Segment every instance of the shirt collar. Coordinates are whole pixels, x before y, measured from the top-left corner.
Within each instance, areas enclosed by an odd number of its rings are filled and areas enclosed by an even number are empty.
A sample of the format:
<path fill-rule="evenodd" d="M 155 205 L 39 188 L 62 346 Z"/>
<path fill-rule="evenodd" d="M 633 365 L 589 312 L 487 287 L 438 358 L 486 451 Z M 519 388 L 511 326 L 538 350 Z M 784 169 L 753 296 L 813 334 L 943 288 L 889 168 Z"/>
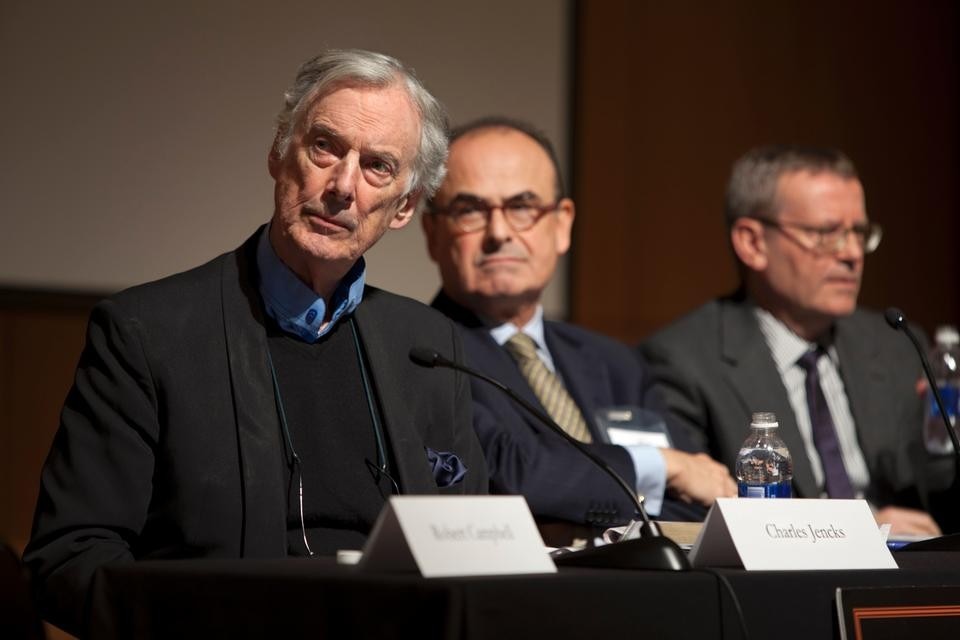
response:
<path fill-rule="evenodd" d="M 532 338 L 536 346 L 537 355 L 551 372 L 557 373 L 556 366 L 545 341 L 545 328 L 542 305 L 538 305 L 530 321 L 520 328 L 511 322 L 491 327 L 489 330 L 491 335 L 498 345 L 503 346 L 516 334 L 521 332 Z"/>
<path fill-rule="evenodd" d="M 759 307 L 755 307 L 755 313 L 762 333 L 772 354 L 774 361 L 781 376 L 792 367 L 796 365 L 799 358 L 807 352 L 817 348 L 819 344 L 802 339 L 786 325 L 775 317 L 768 311 Z M 826 353 L 836 365 L 837 355 L 835 348 L 831 345 L 826 348 Z"/>
<path fill-rule="evenodd" d="M 544 334 L 543 310 L 541 305 L 538 305 L 531 320 L 522 327 L 519 328 L 511 322 L 507 322 L 490 328 L 490 333 L 498 345 L 502 346 L 517 333 L 522 332 L 532 338 L 536 344 L 538 350 L 546 349 Z"/>
<path fill-rule="evenodd" d="M 321 329 L 327 308 L 327 303 L 299 279 L 276 254 L 269 240 L 269 224 L 260 235 L 257 250 L 257 264 L 260 276 L 259 290 L 267 312 L 278 324 L 282 330 L 312 344 L 332 329 L 339 319 L 353 311 L 361 303 L 365 282 L 365 261 L 361 256 L 339 283 L 330 300 L 333 310 L 329 323 Z"/>

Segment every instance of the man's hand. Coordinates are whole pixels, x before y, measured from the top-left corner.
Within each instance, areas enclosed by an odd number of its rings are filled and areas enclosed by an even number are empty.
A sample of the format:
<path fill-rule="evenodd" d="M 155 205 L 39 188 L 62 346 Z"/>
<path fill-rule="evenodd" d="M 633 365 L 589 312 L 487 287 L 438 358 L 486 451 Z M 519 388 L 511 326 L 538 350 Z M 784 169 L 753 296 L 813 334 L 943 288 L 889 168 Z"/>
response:
<path fill-rule="evenodd" d="M 934 520 L 925 512 L 913 509 L 891 506 L 876 510 L 874 516 L 878 524 L 891 524 L 891 535 L 941 535 L 941 530 Z"/>
<path fill-rule="evenodd" d="M 732 497 L 737 495 L 737 486 L 725 466 L 715 461 L 705 453 L 691 454 L 673 449 L 660 449 L 666 463 L 667 479 L 667 488 L 674 496 L 687 503 L 696 502 L 709 508 L 718 497 Z"/>

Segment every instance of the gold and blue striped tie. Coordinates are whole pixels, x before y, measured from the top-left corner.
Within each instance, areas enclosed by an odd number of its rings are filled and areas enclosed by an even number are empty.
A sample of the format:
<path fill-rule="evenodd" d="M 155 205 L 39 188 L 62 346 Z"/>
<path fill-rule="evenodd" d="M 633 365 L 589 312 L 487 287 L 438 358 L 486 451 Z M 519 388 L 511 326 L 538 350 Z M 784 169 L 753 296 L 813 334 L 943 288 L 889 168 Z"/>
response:
<path fill-rule="evenodd" d="M 534 393 L 548 413 L 568 434 L 582 442 L 589 443 L 592 439 L 583 416 L 575 402 L 556 375 L 550 371 L 538 356 L 533 339 L 519 331 L 505 345 L 506 349 L 514 358 Z"/>

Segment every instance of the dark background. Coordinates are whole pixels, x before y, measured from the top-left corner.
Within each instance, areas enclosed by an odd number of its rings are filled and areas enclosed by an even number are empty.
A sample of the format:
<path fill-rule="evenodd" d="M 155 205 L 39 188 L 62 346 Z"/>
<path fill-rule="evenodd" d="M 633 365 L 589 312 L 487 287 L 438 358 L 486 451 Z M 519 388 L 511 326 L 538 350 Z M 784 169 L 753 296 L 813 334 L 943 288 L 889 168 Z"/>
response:
<path fill-rule="evenodd" d="M 732 162 L 752 146 L 775 142 L 836 146 L 853 158 L 865 187 L 868 215 L 885 228 L 880 250 L 867 258 L 861 303 L 880 309 L 894 305 L 927 330 L 958 320 L 958 243 L 957 8 L 954 2 L 847 1 L 793 0 L 768 3 L 744 0 L 713 2 L 639 0 L 578 3 L 573 174 L 578 210 L 570 283 L 571 319 L 632 344 L 711 297 L 733 290 L 736 279 L 722 216 L 723 191 Z"/>

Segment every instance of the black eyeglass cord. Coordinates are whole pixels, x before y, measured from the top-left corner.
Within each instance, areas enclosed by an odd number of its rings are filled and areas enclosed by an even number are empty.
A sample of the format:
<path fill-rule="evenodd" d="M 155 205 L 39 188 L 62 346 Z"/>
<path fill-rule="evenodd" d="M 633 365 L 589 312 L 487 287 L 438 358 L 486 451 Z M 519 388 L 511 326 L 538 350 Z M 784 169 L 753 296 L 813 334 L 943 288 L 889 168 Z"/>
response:
<path fill-rule="evenodd" d="M 362 347 L 354 318 L 351 314 L 349 320 L 364 391 L 367 402 L 369 414 L 372 422 L 376 442 L 378 458 L 376 468 L 379 480 L 380 476 L 386 477 L 390 482 L 396 494 L 400 494 L 399 486 L 392 476 L 388 473 L 387 459 L 382 428 L 379 418 L 379 413 L 374 405 L 373 394 Z"/>
<path fill-rule="evenodd" d="M 302 537 L 308 556 L 312 557 L 316 555 L 310 547 L 306 533 L 303 506 L 303 494 L 302 467 L 300 459 L 293 445 L 288 426 L 276 372 L 272 357 L 268 347 L 267 352 L 276 402 L 282 430 L 291 456 L 290 464 L 291 470 L 296 470 L 298 482 L 299 513 Z"/>
<path fill-rule="evenodd" d="M 378 412 L 374 403 L 372 389 L 355 321 L 351 314 L 349 320 L 361 375 L 363 387 L 374 432 L 377 450 L 377 464 L 374 465 L 368 461 L 368 465 L 374 468 L 377 474 L 377 482 L 382 477 L 386 477 L 397 495 L 401 493 L 397 481 L 389 474 L 384 438 Z M 302 462 L 293 445 L 289 429 L 277 375 L 271 354 L 268 347 L 267 355 L 281 428 L 290 454 L 289 464 L 291 471 L 295 470 L 297 475 L 299 516 L 303 541 L 309 557 L 316 557 L 309 544 L 305 526 L 303 491 Z"/>

